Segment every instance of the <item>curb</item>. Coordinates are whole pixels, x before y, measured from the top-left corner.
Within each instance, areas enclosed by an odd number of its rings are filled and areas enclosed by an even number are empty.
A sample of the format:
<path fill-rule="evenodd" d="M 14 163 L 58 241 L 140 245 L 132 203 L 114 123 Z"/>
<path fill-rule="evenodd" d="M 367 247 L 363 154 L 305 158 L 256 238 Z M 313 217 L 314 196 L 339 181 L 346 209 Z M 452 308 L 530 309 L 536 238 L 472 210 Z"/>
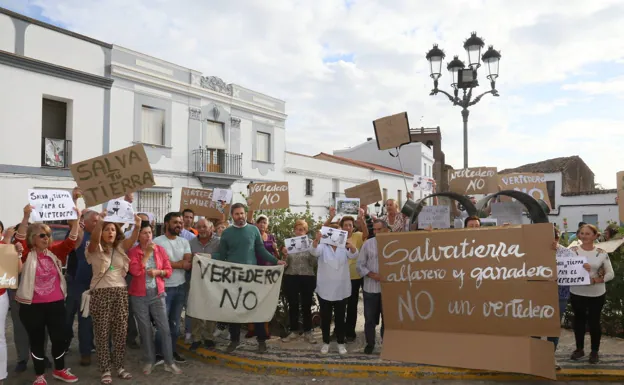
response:
<path fill-rule="evenodd" d="M 303 376 L 349 378 L 392 378 L 430 380 L 434 379 L 445 380 L 518 381 L 537 380 L 537 378 L 529 375 L 479 370 L 454 368 L 414 364 L 405 366 L 370 364 L 362 365 L 346 363 L 340 363 L 336 360 L 328 360 L 322 363 L 285 362 L 270 360 L 262 360 L 255 357 L 251 358 L 240 355 L 231 355 L 217 351 L 198 348 L 195 352 L 191 352 L 188 345 L 178 342 L 177 346 L 190 356 L 206 363 L 219 365 L 256 374 L 263 374 L 287 376 Z M 568 369 L 564 369 L 557 373 L 557 381 L 589 381 L 612 382 L 624 382 L 624 370 L 616 369 Z"/>

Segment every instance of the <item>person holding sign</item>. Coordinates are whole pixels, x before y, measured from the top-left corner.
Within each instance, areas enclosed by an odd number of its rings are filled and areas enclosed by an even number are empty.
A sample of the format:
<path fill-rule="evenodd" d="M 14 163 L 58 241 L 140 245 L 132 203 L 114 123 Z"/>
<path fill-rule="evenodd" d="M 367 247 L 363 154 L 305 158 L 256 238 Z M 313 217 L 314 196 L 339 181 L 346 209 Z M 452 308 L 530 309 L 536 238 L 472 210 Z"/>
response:
<path fill-rule="evenodd" d="M 53 377 L 64 382 L 75 382 L 79 379 L 66 368 L 64 358 L 66 347 L 65 318 L 65 298 L 67 294 L 66 282 L 62 271 L 63 261 L 71 251 L 75 248 L 79 230 L 79 220 L 72 220 L 70 234 L 63 242 L 53 245 L 51 228 L 43 223 L 28 224 L 33 208 L 28 204 L 24 209 L 24 215 L 15 237 L 17 242 L 22 244 L 26 258 L 24 262 L 20 281 L 15 298 L 20 304 L 20 319 L 27 331 L 36 377 L 32 385 L 43 385 L 47 384 L 45 377 L 45 352 L 44 345 L 46 327 L 52 344 L 52 353 L 54 360 Z M 78 218 L 81 212 L 74 207 Z"/>
<path fill-rule="evenodd" d="M 339 354 L 343 355 L 347 353 L 345 342 L 345 316 L 347 301 L 351 294 L 350 273 L 349 260 L 358 258 L 358 250 L 348 238 L 346 242 L 346 248 L 339 248 L 332 245 L 320 243 L 322 235 L 319 230 L 313 243 L 312 254 L 318 258 L 317 284 L 316 291 L 319 301 L 321 317 L 321 326 L 323 338 L 322 354 L 328 354 L 330 346 L 330 329 L 333 314 L 335 322 L 335 330 Z M 338 229 L 337 225 L 330 226 Z"/>
<path fill-rule="evenodd" d="M 113 367 L 117 372 L 117 376 L 122 379 L 131 379 L 132 375 L 124 368 L 129 311 L 127 283 L 126 278 L 129 268 L 129 258 L 126 253 L 135 243 L 138 237 L 141 222 L 141 218 L 135 215 L 134 229 L 131 237 L 126 239 L 119 225 L 115 223 L 103 222 L 107 212 L 101 212 L 97 224 L 93 230 L 86 254 L 86 260 L 92 267 L 93 275 L 89 291 L 91 296 L 89 309 L 92 319 L 96 344 L 96 351 L 99 369 L 101 373 L 101 383 L 106 384 L 112 383 L 111 371 Z M 112 340 L 112 350 L 107 349 Z"/>
<path fill-rule="evenodd" d="M 387 223 L 390 227 L 392 232 L 400 232 L 409 231 L 409 220 L 405 215 L 401 213 L 397 202 L 393 199 L 388 199 L 385 204 L 386 210 L 386 215 L 384 215 L 379 218 Z"/>
<path fill-rule="evenodd" d="M 605 302 L 606 290 L 605 282 L 614 279 L 614 271 L 607 253 L 593 244 L 600 234 L 596 227 L 590 224 L 585 224 L 578 230 L 578 237 L 581 242 L 581 246 L 574 246 L 569 248 L 579 256 L 583 256 L 587 258 L 588 263 L 583 266 L 590 273 L 591 285 L 581 286 L 570 286 L 570 300 L 574 314 L 574 329 L 576 345 L 576 349 L 571 356 L 571 360 L 578 360 L 584 356 L 584 342 L 587 322 L 589 324 L 591 343 L 590 363 L 595 364 L 599 362 L 599 351 L 601 335 L 601 313 Z M 605 271 L 603 275 L 598 271 Z"/>

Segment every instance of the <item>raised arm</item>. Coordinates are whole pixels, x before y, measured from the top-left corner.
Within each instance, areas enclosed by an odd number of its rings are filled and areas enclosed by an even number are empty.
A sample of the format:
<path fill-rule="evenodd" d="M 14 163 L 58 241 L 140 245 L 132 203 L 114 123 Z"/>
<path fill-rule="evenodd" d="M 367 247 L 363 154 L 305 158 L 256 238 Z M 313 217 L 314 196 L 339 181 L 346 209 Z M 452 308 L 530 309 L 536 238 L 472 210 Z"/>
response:
<path fill-rule="evenodd" d="M 49 246 L 50 251 L 56 255 L 64 264 L 68 255 L 75 249 L 79 231 L 80 231 L 79 223 L 79 219 L 71 221 L 67 221 L 71 224 L 71 229 L 69 234 L 67 238 L 62 242 L 58 244 Z M 73 208 L 77 214 L 77 218 L 80 218 L 80 210 L 75 207 Z"/>
<path fill-rule="evenodd" d="M 362 233 L 362 240 L 365 241 L 368 237 L 369 236 L 368 227 L 365 220 L 365 215 L 364 210 L 360 208 L 359 211 L 358 218 L 357 216 L 357 221 Z"/>
<path fill-rule="evenodd" d="M 98 220 L 91 234 L 89 245 L 87 249 L 88 252 L 93 253 L 97 252 L 100 244 L 102 231 L 103 229 L 104 219 L 107 214 L 105 210 L 98 216 Z"/>
<path fill-rule="evenodd" d="M 332 222 L 332 221 L 336 214 L 336 210 L 335 207 L 331 206 L 329 209 L 329 214 L 328 218 L 323 225 L 326 226 L 330 226 Z"/>
<path fill-rule="evenodd" d="M 23 217 L 21 222 L 18 228 L 16 237 L 19 239 L 25 239 L 26 237 L 27 230 L 29 221 L 33 208 L 34 207 L 29 204 L 28 204 L 24 207 L 23 212 Z"/>
<path fill-rule="evenodd" d="M 134 246 L 137 241 L 139 234 L 142 220 L 139 216 L 135 214 L 134 219 L 134 224 L 132 232 L 130 237 L 125 239 L 122 244 L 122 246 L 123 250 L 127 252 Z"/>

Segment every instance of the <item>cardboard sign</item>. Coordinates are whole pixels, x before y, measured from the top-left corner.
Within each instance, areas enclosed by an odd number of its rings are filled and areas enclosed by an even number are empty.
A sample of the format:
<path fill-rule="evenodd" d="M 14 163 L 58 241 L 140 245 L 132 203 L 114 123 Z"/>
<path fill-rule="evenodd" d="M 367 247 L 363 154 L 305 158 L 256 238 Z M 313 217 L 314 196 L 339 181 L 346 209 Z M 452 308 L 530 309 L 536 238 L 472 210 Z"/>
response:
<path fill-rule="evenodd" d="M 414 335 L 444 338 L 450 335 L 464 339 L 464 335 L 475 335 L 494 344 L 497 338 L 487 339 L 483 335 L 507 337 L 558 336 L 560 332 L 556 258 L 552 249 L 553 235 L 552 223 L 508 227 L 455 230 L 443 230 L 431 232 L 387 233 L 377 235 L 382 292 L 382 303 L 387 334 L 391 330 L 396 339 L 384 339 L 382 358 L 392 357 L 407 362 L 422 362 L 424 354 L 428 364 L 478 369 L 509 370 L 554 377 L 554 350 L 551 345 L 537 345 L 520 349 L 528 354 L 536 348 L 539 352 L 535 359 L 547 360 L 551 371 L 535 370 L 539 366 L 514 364 L 493 367 L 487 356 L 479 357 L 471 353 L 474 346 L 454 343 L 436 348 L 437 354 L 432 355 L 429 344 L 410 345 L 406 350 L 403 335 L 408 339 Z M 518 357 L 521 361 L 532 357 Z M 463 354 L 455 354 L 459 350 L 463 350 Z"/>
<path fill-rule="evenodd" d="M 229 189 L 225 189 L 215 188 L 212 195 L 212 200 L 215 202 L 223 202 L 227 204 L 230 204 L 233 196 L 233 192 Z"/>
<path fill-rule="evenodd" d="M 134 214 L 134 210 L 131 203 L 127 202 L 123 198 L 120 198 L 109 201 L 106 207 L 107 215 L 104 219 L 104 222 L 123 223 L 135 224 Z"/>
<path fill-rule="evenodd" d="M 359 214 L 360 206 L 360 202 L 359 198 L 336 198 L 336 212 L 338 216 L 352 216 L 356 219 Z"/>
<path fill-rule="evenodd" d="M 375 180 L 358 185 L 344 190 L 345 196 L 348 198 L 359 198 L 362 205 L 369 205 L 383 200 L 383 198 L 379 182 L 376 178 Z"/>
<path fill-rule="evenodd" d="M 19 265 L 19 256 L 14 245 L 10 244 L 0 244 L 0 288 L 9 289 L 17 289 L 18 285 Z"/>
<path fill-rule="evenodd" d="M 321 237 L 320 244 L 328 244 L 333 246 L 345 248 L 346 247 L 346 243 L 348 236 L 348 232 L 343 230 L 335 229 L 330 227 L 322 226 L 321 229 Z"/>
<path fill-rule="evenodd" d="M 590 285 L 591 283 L 590 274 L 583 267 L 583 265 L 588 262 L 586 257 L 578 256 L 571 250 L 563 247 L 559 247 L 556 253 L 558 285 L 567 286 Z"/>
<path fill-rule="evenodd" d="M 624 171 L 621 171 L 617 173 L 617 185 L 616 183 L 618 202 L 619 214 L 619 218 L 620 224 L 621 226 L 624 222 Z"/>
<path fill-rule="evenodd" d="M 450 191 L 463 195 L 487 194 L 496 192 L 498 182 L 497 167 L 478 167 L 476 168 L 472 168 L 457 170 L 449 170 L 449 187 Z"/>
<path fill-rule="evenodd" d="M 418 229 L 424 229 L 430 227 L 437 229 L 446 229 L 450 228 L 450 207 L 445 205 L 440 206 L 424 206 L 418 216 Z"/>
<path fill-rule="evenodd" d="M 431 177 L 422 176 L 418 175 L 414 175 L 413 183 L 413 187 L 415 191 L 422 191 L 425 193 L 430 194 L 433 190 L 433 185 L 434 179 Z"/>
<path fill-rule="evenodd" d="M 393 149 L 411 142 L 410 131 L 408 117 L 406 111 L 398 114 L 389 116 L 375 120 L 373 124 L 377 142 L 378 149 L 381 150 Z"/>
<path fill-rule="evenodd" d="M 65 220 L 73 220 L 77 219 L 77 214 L 74 210 L 75 205 L 70 192 L 62 190 L 40 190 L 28 189 L 28 196 L 29 204 L 35 208 L 31 214 L 31 222 L 39 222 Z"/>
<path fill-rule="evenodd" d="M 493 202 L 492 205 L 492 217 L 497 220 L 497 223 L 503 224 L 507 223 L 512 224 L 519 225 L 523 223 L 523 210 L 524 206 L 518 202 Z"/>
<path fill-rule="evenodd" d="M 624 244 L 624 239 L 614 239 L 612 240 L 607 241 L 603 242 L 600 242 L 597 246 L 601 249 L 608 253 L 610 253 L 614 252 Z"/>
<path fill-rule="evenodd" d="M 188 315 L 194 318 L 219 322 L 234 323 L 268 322 L 272 319 L 277 307 L 284 269 L 282 265 L 274 266 L 267 266 L 245 265 L 215 260 L 202 254 L 196 254 L 193 259 L 193 265 L 188 303 Z"/>
<path fill-rule="evenodd" d="M 505 174 L 499 175 L 499 184 L 503 190 L 514 190 L 523 192 L 531 196 L 536 200 L 540 199 L 546 202 L 552 208 L 548 194 L 546 181 L 543 173 L 513 173 L 511 174 Z M 513 201 L 512 197 L 501 196 L 501 201 Z"/>
<path fill-rule="evenodd" d="M 253 183 L 250 187 L 250 197 L 252 201 L 251 208 L 254 210 L 264 210 L 285 209 L 289 208 L 289 191 L 288 182 L 272 182 L 268 183 Z"/>
<path fill-rule="evenodd" d="M 150 164 L 142 144 L 138 144 L 127 148 L 71 165 L 71 172 L 78 186 L 82 191 L 86 206 L 91 207 L 125 195 L 130 193 L 154 186 L 155 182 Z"/>
<path fill-rule="evenodd" d="M 181 189 L 180 210 L 181 213 L 184 209 L 191 209 L 198 216 L 202 216 L 209 219 L 222 219 L 224 214 L 227 220 L 230 209 L 230 205 L 224 205 L 219 202 L 212 201 L 212 190 L 202 189 L 197 189 L 184 187 Z"/>
<path fill-rule="evenodd" d="M 312 242 L 306 234 L 302 236 L 294 237 L 285 239 L 284 243 L 288 254 L 292 254 L 299 253 L 309 250 L 312 246 Z"/>

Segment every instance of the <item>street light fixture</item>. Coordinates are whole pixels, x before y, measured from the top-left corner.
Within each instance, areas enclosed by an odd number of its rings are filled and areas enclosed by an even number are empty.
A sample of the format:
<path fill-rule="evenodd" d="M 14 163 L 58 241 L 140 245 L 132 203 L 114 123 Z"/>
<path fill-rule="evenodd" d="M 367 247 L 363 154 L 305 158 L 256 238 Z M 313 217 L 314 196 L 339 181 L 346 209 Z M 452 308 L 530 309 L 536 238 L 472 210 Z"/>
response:
<path fill-rule="evenodd" d="M 381 211 L 381 206 L 379 202 L 376 202 L 374 206 L 375 208 L 376 215 L 379 216 Z"/>
<path fill-rule="evenodd" d="M 430 95 L 436 95 L 443 92 L 453 104 L 462 108 L 464 145 L 464 168 L 468 168 L 468 125 L 469 107 L 479 102 L 484 95 L 491 94 L 498 98 L 499 94 L 495 87 L 495 83 L 498 76 L 501 54 L 490 45 L 485 53 L 481 56 L 481 51 L 485 44 L 482 38 L 478 37 L 475 31 L 463 44 L 468 56 L 468 67 L 456 56 L 448 63 L 447 68 L 452 78 L 453 95 L 438 89 L 438 80 L 441 76 L 441 68 L 445 53 L 435 43 L 432 49 L 425 55 L 430 64 L 430 70 L 434 85 Z M 477 71 L 481 65 L 481 61 L 486 65 L 488 72 L 487 77 L 490 81 L 491 89 L 477 96 L 473 100 L 472 95 L 473 88 L 478 87 Z M 459 96 L 460 89 L 464 95 Z"/>

